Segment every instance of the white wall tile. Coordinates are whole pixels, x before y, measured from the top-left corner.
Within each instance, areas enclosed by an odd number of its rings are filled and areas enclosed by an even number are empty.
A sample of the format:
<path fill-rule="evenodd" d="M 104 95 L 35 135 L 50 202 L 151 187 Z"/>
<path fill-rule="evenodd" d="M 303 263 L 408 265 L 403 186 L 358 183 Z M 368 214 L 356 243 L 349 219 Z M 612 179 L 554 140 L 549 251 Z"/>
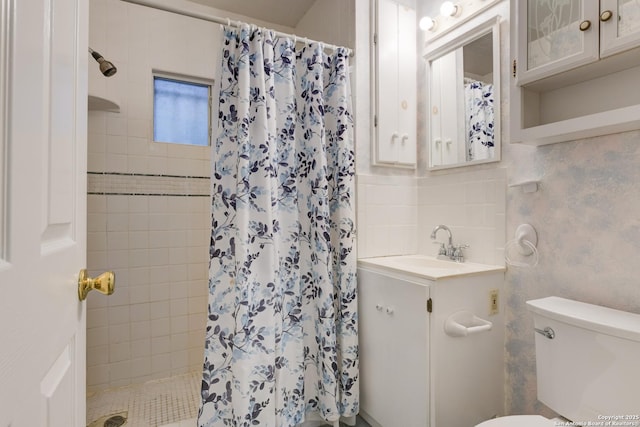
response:
<path fill-rule="evenodd" d="M 130 326 L 129 324 L 125 324 L 121 325 L 109 325 L 109 344 L 115 344 L 130 341 L 131 337 Z"/>
<path fill-rule="evenodd" d="M 149 356 L 151 355 L 151 339 L 143 339 L 139 340 L 135 340 L 131 342 L 131 353 L 132 359 L 143 358 L 148 358 L 146 360 L 147 364 L 150 364 L 150 360 Z"/>
<path fill-rule="evenodd" d="M 109 363 L 127 361 L 131 359 L 131 351 L 130 342 L 123 342 L 121 343 L 114 343 L 110 344 L 109 349 Z"/>
<path fill-rule="evenodd" d="M 131 372 L 132 378 L 142 378 L 138 382 L 143 383 L 151 373 L 151 357 L 139 357 L 137 358 L 132 358 L 131 363 Z"/>
<path fill-rule="evenodd" d="M 102 327 L 91 328 L 91 333 L 87 335 L 87 346 L 88 348 L 92 347 L 107 346 L 109 342 L 109 328 L 106 326 Z"/>
<path fill-rule="evenodd" d="M 154 320 L 164 318 L 169 318 L 171 315 L 171 303 L 167 300 L 152 302 L 149 305 L 149 315 L 151 320 Z"/>
<path fill-rule="evenodd" d="M 95 366 L 105 365 L 105 364 L 109 363 L 109 346 L 105 345 L 104 346 L 90 347 L 87 348 L 87 367 L 89 368 Z"/>
<path fill-rule="evenodd" d="M 171 331 L 171 319 L 167 317 L 156 319 L 151 321 L 151 338 L 166 335 L 170 335 Z"/>
<path fill-rule="evenodd" d="M 151 351 L 153 355 L 161 354 L 166 353 L 171 353 L 171 337 L 167 335 L 162 336 L 154 337 L 151 341 Z"/>
<path fill-rule="evenodd" d="M 104 364 L 95 366 L 87 367 L 87 384 L 89 387 L 100 388 L 107 386 L 109 383 L 109 364 Z"/>
<path fill-rule="evenodd" d="M 151 360 L 151 367 L 152 373 L 155 377 L 159 378 L 163 378 L 167 376 L 171 369 L 171 353 L 165 353 L 163 354 L 156 354 L 152 355 Z"/>
<path fill-rule="evenodd" d="M 151 321 L 141 321 L 139 322 L 131 322 L 131 338 L 133 341 L 137 341 L 146 339 L 150 339 L 151 335 Z"/>
<path fill-rule="evenodd" d="M 150 304 L 147 303 L 148 299 L 148 294 L 145 299 L 144 295 L 138 299 L 147 301 L 141 302 L 133 301 L 134 290 L 135 291 L 139 289 L 149 291 L 147 286 L 139 286 L 131 289 L 131 303 L 128 307 L 130 311 L 130 322 L 137 322 L 146 321 L 150 320 Z"/>
<path fill-rule="evenodd" d="M 130 305 L 122 305 L 124 306 L 108 307 L 108 312 L 109 326 L 115 325 L 126 324 L 128 325 L 130 322 Z"/>

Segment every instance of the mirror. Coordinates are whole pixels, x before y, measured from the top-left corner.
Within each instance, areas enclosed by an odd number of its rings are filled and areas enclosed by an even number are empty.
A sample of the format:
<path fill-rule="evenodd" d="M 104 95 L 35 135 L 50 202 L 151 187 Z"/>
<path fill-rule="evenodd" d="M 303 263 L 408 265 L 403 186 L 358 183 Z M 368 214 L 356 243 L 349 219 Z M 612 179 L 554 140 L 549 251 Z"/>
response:
<path fill-rule="evenodd" d="M 446 42 L 426 55 L 428 63 L 429 89 L 429 133 L 429 169 L 443 169 L 499 161 L 501 152 L 500 141 L 500 89 L 499 16 L 476 26 L 450 42 Z"/>

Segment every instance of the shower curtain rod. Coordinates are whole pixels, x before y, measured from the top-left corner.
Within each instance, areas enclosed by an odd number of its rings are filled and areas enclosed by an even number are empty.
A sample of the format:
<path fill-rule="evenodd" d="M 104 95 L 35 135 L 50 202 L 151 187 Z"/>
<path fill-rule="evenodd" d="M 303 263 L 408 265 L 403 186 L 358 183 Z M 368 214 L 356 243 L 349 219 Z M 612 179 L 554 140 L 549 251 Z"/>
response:
<path fill-rule="evenodd" d="M 237 28 L 246 23 L 240 21 L 236 21 L 200 12 L 189 11 L 167 4 L 160 3 L 156 0 L 120 0 L 122 1 L 130 3 L 149 7 L 160 10 L 215 23 L 230 26 Z M 335 50 L 341 47 L 336 45 L 325 43 L 302 37 L 274 30 L 271 30 L 278 36 L 290 38 L 297 42 L 310 43 L 319 43 L 325 48 Z M 349 56 L 353 56 L 353 52 L 350 48 L 342 47 L 347 51 Z"/>

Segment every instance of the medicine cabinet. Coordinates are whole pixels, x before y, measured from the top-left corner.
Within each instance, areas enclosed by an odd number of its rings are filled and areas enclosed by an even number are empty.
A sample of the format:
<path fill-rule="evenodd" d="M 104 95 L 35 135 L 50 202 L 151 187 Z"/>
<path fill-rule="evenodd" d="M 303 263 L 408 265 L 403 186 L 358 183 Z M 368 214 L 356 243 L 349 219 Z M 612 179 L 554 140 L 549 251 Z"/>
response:
<path fill-rule="evenodd" d="M 633 0 L 535 0 L 519 1 L 511 0 L 512 32 L 511 49 L 512 53 L 511 100 L 511 141 L 538 145 L 578 139 L 640 128 L 640 93 L 637 89 L 637 83 L 640 79 L 640 2 Z"/>
<path fill-rule="evenodd" d="M 451 37 L 445 37 L 439 44 L 429 48 L 424 56 L 428 64 L 428 118 L 429 130 L 428 135 L 429 169 L 441 169 L 499 161 L 501 153 L 500 136 L 500 36 L 499 32 L 500 16 L 493 16 L 477 22 L 471 21 L 468 26 L 461 27 L 459 33 L 451 33 Z"/>

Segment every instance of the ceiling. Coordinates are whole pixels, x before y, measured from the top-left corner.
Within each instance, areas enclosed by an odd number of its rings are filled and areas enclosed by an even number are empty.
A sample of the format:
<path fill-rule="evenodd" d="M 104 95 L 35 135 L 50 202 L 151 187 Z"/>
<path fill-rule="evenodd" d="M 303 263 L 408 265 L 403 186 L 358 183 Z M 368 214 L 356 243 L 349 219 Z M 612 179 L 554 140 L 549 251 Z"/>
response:
<path fill-rule="evenodd" d="M 242 15 L 259 20 L 294 28 L 310 8 L 314 4 L 315 0 L 190 0 L 196 3 L 222 10 Z"/>

